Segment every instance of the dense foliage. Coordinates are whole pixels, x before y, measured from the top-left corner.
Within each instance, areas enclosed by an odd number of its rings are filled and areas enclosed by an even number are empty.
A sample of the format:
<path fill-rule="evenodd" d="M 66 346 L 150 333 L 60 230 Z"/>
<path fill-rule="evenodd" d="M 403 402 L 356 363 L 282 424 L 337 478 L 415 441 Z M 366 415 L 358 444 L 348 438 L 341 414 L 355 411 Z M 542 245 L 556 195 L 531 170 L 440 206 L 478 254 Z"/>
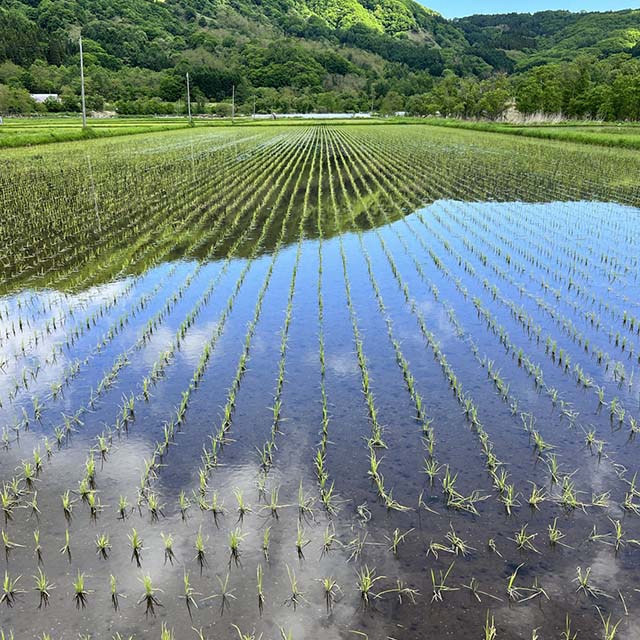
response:
<path fill-rule="evenodd" d="M 375 109 L 386 113 L 407 110 L 419 115 L 430 113 L 469 117 L 497 117 L 513 100 L 522 113 L 542 112 L 613 119 L 638 119 L 640 106 L 640 11 L 574 14 L 567 12 L 478 16 L 450 22 L 410 0 L 99 0 L 0 0 L 0 113 L 22 113 L 35 110 L 72 111 L 79 109 L 78 34 L 83 33 L 89 109 L 115 108 L 122 113 L 176 113 L 184 110 L 186 71 L 190 72 L 193 109 L 225 114 L 233 85 L 241 109 L 263 111 L 349 111 Z M 58 93 L 62 99 L 35 106 L 28 93 Z"/>

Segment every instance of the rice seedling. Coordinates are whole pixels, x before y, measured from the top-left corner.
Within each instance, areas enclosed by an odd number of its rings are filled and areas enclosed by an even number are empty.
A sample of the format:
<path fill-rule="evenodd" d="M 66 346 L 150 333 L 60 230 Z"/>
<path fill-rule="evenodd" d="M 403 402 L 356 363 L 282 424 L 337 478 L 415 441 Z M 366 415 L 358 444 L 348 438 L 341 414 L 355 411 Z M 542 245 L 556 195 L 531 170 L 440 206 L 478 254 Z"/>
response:
<path fill-rule="evenodd" d="M 111 573 L 109 580 L 111 601 L 114 611 L 118 611 L 119 607 L 119 602 L 120 598 L 125 598 L 127 597 L 118 592 L 117 583 L 115 576 Z"/>
<path fill-rule="evenodd" d="M 444 596 L 447 593 L 458 591 L 458 588 L 447 585 L 447 581 L 456 562 L 452 562 L 449 566 L 446 571 L 439 570 L 437 576 L 433 569 L 430 570 L 432 586 L 432 595 L 431 602 L 443 602 Z"/>
<path fill-rule="evenodd" d="M 308 602 L 305 597 L 304 593 L 299 590 L 296 574 L 294 570 L 293 570 L 286 564 L 287 573 L 290 585 L 290 596 L 285 600 L 285 604 L 293 607 L 294 611 L 299 606 Z"/>
<path fill-rule="evenodd" d="M 77 609 L 86 608 L 88 596 L 94 591 L 86 589 L 85 580 L 85 574 L 78 570 L 76 578 L 72 582 L 75 603 Z"/>
<path fill-rule="evenodd" d="M 279 487 L 273 487 L 270 493 L 269 503 L 262 508 L 269 510 L 271 515 L 275 519 L 279 518 L 278 510 L 284 506 L 286 506 L 279 503 Z"/>
<path fill-rule="evenodd" d="M 336 544 L 340 545 L 341 544 L 337 537 L 333 523 L 331 521 L 325 528 L 323 535 L 322 547 L 321 554 L 321 558 L 330 553 L 334 546 Z"/>
<path fill-rule="evenodd" d="M 103 533 L 98 535 L 95 540 L 96 550 L 97 554 L 102 558 L 106 560 L 108 558 L 109 552 L 111 548 L 110 539 L 108 535 Z"/>
<path fill-rule="evenodd" d="M 614 624 L 611 619 L 611 613 L 606 618 L 599 607 L 596 607 L 601 621 L 602 623 L 604 640 L 614 640 L 617 635 L 618 628 L 623 620 L 619 620 Z"/>
<path fill-rule="evenodd" d="M 305 537 L 304 527 L 298 521 L 297 529 L 296 542 L 295 544 L 298 557 L 300 560 L 304 559 L 304 555 L 303 550 L 311 541 Z"/>
<path fill-rule="evenodd" d="M 256 586 L 257 592 L 258 608 L 261 616 L 263 611 L 265 600 L 263 585 L 263 578 L 264 576 L 262 566 L 261 564 L 258 564 L 256 571 Z"/>
<path fill-rule="evenodd" d="M 198 606 L 194 596 L 202 595 L 195 591 L 195 589 L 191 586 L 189 573 L 185 570 L 183 574 L 183 596 L 190 618 L 192 615 L 191 607 L 194 606 L 197 610 Z"/>
<path fill-rule="evenodd" d="M 3 484 L 2 491 L 0 491 L 0 506 L 4 514 L 5 524 L 12 520 L 15 508 L 18 506 L 18 502 L 15 496 L 6 484 Z"/>
<path fill-rule="evenodd" d="M 457 534 L 451 523 L 450 524 L 449 531 L 445 537 L 450 544 L 450 548 L 455 555 L 467 556 L 475 549 L 471 546 Z"/>
<path fill-rule="evenodd" d="M 424 466 L 423 470 L 429 479 L 430 486 L 433 486 L 437 477 L 439 473 L 442 468 L 434 458 L 424 459 Z"/>
<path fill-rule="evenodd" d="M 305 494 L 301 479 L 298 489 L 298 501 L 297 505 L 300 519 L 305 518 L 313 519 L 313 506 L 315 503 L 315 498 L 309 494 Z"/>
<path fill-rule="evenodd" d="M 76 501 L 71 499 L 70 492 L 67 490 L 61 497 L 63 511 L 67 521 L 71 521 L 72 518 L 73 506 Z"/>
<path fill-rule="evenodd" d="M 4 529 L 0 533 L 2 540 L 5 552 L 5 559 L 8 564 L 9 560 L 9 555 L 11 551 L 18 548 L 22 548 L 25 546 L 13 541 L 9 537 L 8 533 Z"/>
<path fill-rule="evenodd" d="M 269 551 L 270 537 L 271 527 L 266 527 L 263 534 L 262 547 L 262 551 L 266 561 L 269 562 Z"/>
<path fill-rule="evenodd" d="M 196 555 L 194 556 L 194 560 L 196 560 L 200 568 L 200 573 L 202 574 L 203 567 L 207 564 L 206 557 L 206 553 L 205 542 L 202 534 L 202 530 L 200 526 L 196 535 L 195 544 Z M 165 552 L 166 550 L 166 537 L 165 539 Z"/>
<path fill-rule="evenodd" d="M 479 584 L 476 578 L 472 577 L 469 582 L 469 584 L 462 584 L 463 588 L 468 590 L 470 594 L 478 603 L 482 602 L 482 596 L 488 597 L 501 602 L 500 598 L 482 590 L 479 588 Z"/>
<path fill-rule="evenodd" d="M 211 599 L 220 598 L 221 605 L 220 610 L 220 615 L 224 616 L 224 611 L 230 607 L 231 600 L 235 600 L 234 589 L 229 589 L 229 580 L 230 576 L 228 572 L 223 580 L 216 574 L 216 579 L 220 587 L 220 593 L 213 594 L 203 600 L 206 601 Z"/>
<path fill-rule="evenodd" d="M 140 599 L 138 600 L 137 605 L 145 604 L 145 615 L 147 618 L 150 612 L 154 616 L 156 615 L 155 611 L 156 607 L 161 607 L 163 606 L 155 594 L 162 591 L 160 588 L 154 588 L 151 577 L 148 574 L 139 579 L 143 586 L 144 590 Z"/>
<path fill-rule="evenodd" d="M 178 502 L 182 519 L 184 522 L 187 517 L 187 512 L 191 505 L 189 498 L 185 494 L 184 490 L 181 491 L 178 498 Z"/>
<path fill-rule="evenodd" d="M 525 565 L 520 563 L 515 569 L 512 574 L 508 577 L 507 582 L 506 592 L 508 597 L 510 601 L 515 601 L 517 602 L 521 600 L 523 596 L 522 593 L 521 588 L 516 585 L 516 579 L 517 579 L 519 570 Z"/>
<path fill-rule="evenodd" d="M 243 633 L 238 626 L 232 623 L 232 627 L 236 630 L 239 640 L 261 640 L 262 634 L 256 637 L 255 630 L 251 633 Z"/>
<path fill-rule="evenodd" d="M 541 553 L 534 547 L 533 542 L 538 534 L 536 533 L 527 533 L 528 523 L 522 526 L 519 530 L 514 533 L 514 538 L 509 538 L 515 542 L 519 550 L 527 550 L 532 551 L 535 553 Z"/>
<path fill-rule="evenodd" d="M 535 510 L 539 510 L 540 506 L 548 497 L 546 492 L 544 489 L 537 487 L 536 483 L 531 483 L 532 487 L 528 500 L 529 505 Z"/>
<path fill-rule="evenodd" d="M 488 541 L 487 545 L 490 550 L 495 554 L 502 558 L 502 555 L 497 548 L 497 546 L 495 540 L 496 539 L 490 538 Z"/>
<path fill-rule="evenodd" d="M 320 580 L 322 585 L 324 594 L 327 613 L 330 613 L 336 600 L 337 596 L 341 589 L 336 580 L 331 575 Z"/>
<path fill-rule="evenodd" d="M 39 594 L 39 603 L 38 608 L 47 607 L 48 605 L 51 592 L 55 587 L 55 585 L 49 581 L 47 577 L 44 573 L 41 568 L 38 568 L 38 575 L 33 577 L 35 583 L 34 590 Z"/>
<path fill-rule="evenodd" d="M 583 571 L 581 567 L 577 567 L 576 572 L 576 577 L 571 581 L 577 584 L 576 592 L 595 599 L 601 596 L 606 597 L 610 597 L 604 591 L 593 585 L 590 581 L 591 573 L 592 569 L 589 567 Z"/>
<path fill-rule="evenodd" d="M 241 554 L 240 545 L 244 540 L 246 536 L 242 533 L 241 529 L 237 528 L 229 533 L 229 537 L 228 544 L 230 553 L 229 564 L 230 566 L 232 561 L 239 567 Z M 265 551 L 265 556 L 268 561 L 268 537 L 267 530 L 265 530 L 266 542 L 266 552 L 263 538 L 263 551 Z"/>
<path fill-rule="evenodd" d="M 168 534 L 166 535 L 161 531 L 161 538 L 163 542 L 164 550 L 164 563 L 166 564 L 168 560 L 172 565 L 175 558 L 175 554 L 173 550 L 174 539 L 172 534 Z"/>
<path fill-rule="evenodd" d="M 148 492 L 146 496 L 147 505 L 150 516 L 152 521 L 157 521 L 161 515 L 164 517 L 163 509 L 164 505 L 160 503 L 159 497 L 153 492 Z"/>
<path fill-rule="evenodd" d="M 224 515 L 226 511 L 225 512 L 224 502 L 218 499 L 218 494 L 214 491 L 211 497 L 211 502 L 208 507 L 208 511 L 210 511 L 213 515 L 216 526 L 218 525 L 218 517 Z"/>
<path fill-rule="evenodd" d="M 42 547 L 40 541 L 40 532 L 38 528 L 33 531 L 34 543 L 34 555 L 36 556 L 38 564 L 43 564 L 43 554 Z"/>
<path fill-rule="evenodd" d="M 128 534 L 127 538 L 128 537 L 131 550 L 132 550 L 131 561 L 135 560 L 138 568 L 142 567 L 141 566 L 142 553 L 144 549 L 143 541 L 135 528 L 133 528 L 131 534 Z"/>
<path fill-rule="evenodd" d="M 26 593 L 21 589 L 19 588 L 18 584 L 22 576 L 13 577 L 5 570 L 3 581 L 2 592 L 0 596 L 0 606 L 3 602 L 9 607 L 13 607 L 19 595 Z"/>
<path fill-rule="evenodd" d="M 551 547 L 558 545 L 565 547 L 570 548 L 570 547 L 561 541 L 566 537 L 564 533 L 557 527 L 557 518 L 555 518 L 552 524 L 548 525 L 548 533 L 549 543 Z"/>
<path fill-rule="evenodd" d="M 238 505 L 237 509 L 238 515 L 238 522 L 242 522 L 245 516 L 246 515 L 252 512 L 250 505 L 245 502 L 243 495 L 243 491 L 239 489 L 234 489 L 234 495 Z"/>
<path fill-rule="evenodd" d="M 69 562 L 71 562 L 71 554 L 70 537 L 69 530 L 68 527 L 65 531 L 65 542 L 59 551 L 62 555 L 67 555 Z"/>
<path fill-rule="evenodd" d="M 526 588 L 522 588 L 528 595 L 520 599 L 519 603 L 524 603 L 528 601 L 532 600 L 536 598 L 543 598 L 547 600 L 551 600 L 548 595 L 544 588 L 540 585 L 537 576 L 534 580 L 532 587 Z"/>
<path fill-rule="evenodd" d="M 496 640 L 497 636 L 497 630 L 495 626 L 494 617 L 489 611 L 487 611 L 485 624 L 484 627 L 484 640 Z"/>

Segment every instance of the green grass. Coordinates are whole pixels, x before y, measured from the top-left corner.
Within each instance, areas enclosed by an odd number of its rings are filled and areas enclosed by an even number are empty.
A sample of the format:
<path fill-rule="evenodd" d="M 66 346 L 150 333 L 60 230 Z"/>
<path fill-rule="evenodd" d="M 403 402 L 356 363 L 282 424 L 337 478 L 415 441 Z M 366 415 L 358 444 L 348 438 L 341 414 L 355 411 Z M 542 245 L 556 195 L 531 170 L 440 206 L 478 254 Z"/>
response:
<path fill-rule="evenodd" d="M 632 124 L 616 125 L 598 125 L 576 122 L 548 125 L 544 124 L 528 125 L 516 125 L 503 123 L 467 121 L 451 119 L 429 118 L 422 121 L 428 124 L 436 126 L 505 134 L 565 142 L 632 149 L 640 149 L 640 126 Z"/>
<path fill-rule="evenodd" d="M 88 129 L 82 130 L 80 116 L 64 117 L 20 118 L 5 118 L 4 122 L 0 129 L 0 148 L 6 148 L 46 144 L 56 142 L 62 142 L 161 131 L 188 127 L 185 118 L 130 118 L 88 119 Z"/>
<path fill-rule="evenodd" d="M 152 116 L 103 118 L 88 119 L 88 129 L 82 130 L 80 115 L 34 118 L 6 118 L 0 129 L 0 148 L 6 148 L 39 145 L 58 142 L 67 142 L 97 138 L 147 133 L 185 128 L 189 126 L 185 117 L 156 117 Z M 327 120 L 332 125 L 404 125 L 427 124 L 442 127 L 463 129 L 585 144 L 632 149 L 640 149 L 640 123 L 608 124 L 573 121 L 551 124 L 517 125 L 503 123 L 467 121 L 454 119 L 430 118 L 391 117 L 385 118 L 342 120 Z M 322 121 L 300 119 L 256 120 L 246 117 L 237 117 L 236 126 L 250 127 L 281 126 L 305 126 Z M 230 119 L 196 120 L 196 127 L 229 126 Z"/>

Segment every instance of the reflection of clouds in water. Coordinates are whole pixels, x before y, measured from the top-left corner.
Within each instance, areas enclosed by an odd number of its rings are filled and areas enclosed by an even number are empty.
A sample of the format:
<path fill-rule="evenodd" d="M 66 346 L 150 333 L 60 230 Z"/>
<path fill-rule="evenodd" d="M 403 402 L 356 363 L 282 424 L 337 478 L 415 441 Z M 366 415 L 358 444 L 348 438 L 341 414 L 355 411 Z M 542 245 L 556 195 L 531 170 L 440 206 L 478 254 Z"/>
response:
<path fill-rule="evenodd" d="M 28 317 L 29 311 L 17 309 L 17 299 L 24 296 L 24 293 L 6 300 L 12 312 L 10 318 L 0 330 L 4 338 L 0 360 L 4 365 L 0 374 L 0 398 L 6 406 L 8 394 L 15 389 L 16 382 L 22 386 L 23 373 L 27 370 L 28 389 L 21 388 L 16 398 L 17 403 L 30 404 L 32 397 L 37 396 L 41 399 L 51 393 L 51 385 L 60 382 L 64 376 L 67 366 L 78 358 L 84 358 L 89 350 L 93 349 L 102 333 L 98 334 L 92 324 L 90 333 L 93 337 L 88 343 L 89 347 L 79 352 L 74 348 L 69 352 L 64 347 L 53 362 L 52 353 L 65 343 L 69 333 L 87 317 L 97 311 L 102 303 L 120 294 L 129 284 L 129 280 L 121 280 L 94 287 L 76 295 L 68 295 L 60 308 L 54 308 L 53 314 L 59 319 L 61 312 L 82 307 L 73 317 L 67 315 L 65 326 L 58 320 L 58 330 L 53 329 L 50 312 L 37 319 L 21 333 L 17 331 L 15 336 L 10 328 L 12 319 L 16 321 L 20 314 L 24 318 Z M 48 301 L 59 298 L 59 293 L 48 291 L 32 292 L 35 299 L 30 308 L 48 307 Z M 36 345 L 33 337 L 37 332 L 38 340 Z M 21 354 L 24 343 L 26 355 Z M 30 372 L 37 373 L 34 378 Z"/>
<path fill-rule="evenodd" d="M 418 300 L 414 299 L 417 307 L 424 317 L 426 326 L 428 330 L 433 332 L 438 343 L 443 347 L 453 339 L 457 339 L 455 331 L 448 319 L 446 311 L 439 305 L 436 306 L 431 300 L 427 299 Z M 419 346 L 425 344 L 425 339 L 418 327 L 409 325 L 405 328 L 403 325 L 399 325 L 394 328 L 397 335 L 402 341 L 415 346 Z"/>
<path fill-rule="evenodd" d="M 202 355 L 204 344 L 210 340 L 218 325 L 217 320 L 211 320 L 205 324 L 197 327 L 193 326 L 187 333 L 181 343 L 180 351 L 184 360 L 190 365 L 197 366 Z M 216 353 L 220 345 L 220 340 L 216 345 Z"/>
<path fill-rule="evenodd" d="M 344 354 L 329 355 L 326 360 L 328 369 L 336 375 L 343 377 L 358 374 L 358 367 L 356 358 L 353 353 Z"/>
<path fill-rule="evenodd" d="M 153 335 L 151 341 L 147 343 L 140 353 L 142 357 L 135 360 L 141 359 L 146 369 L 151 368 L 158 358 L 161 352 L 166 350 L 170 344 L 176 332 L 164 324 L 154 329 Z"/>

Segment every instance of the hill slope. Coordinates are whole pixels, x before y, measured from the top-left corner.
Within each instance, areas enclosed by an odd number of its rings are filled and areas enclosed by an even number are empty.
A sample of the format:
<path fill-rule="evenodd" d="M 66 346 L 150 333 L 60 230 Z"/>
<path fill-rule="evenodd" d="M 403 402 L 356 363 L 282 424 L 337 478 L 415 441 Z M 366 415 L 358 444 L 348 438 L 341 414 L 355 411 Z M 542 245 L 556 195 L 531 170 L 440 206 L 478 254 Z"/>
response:
<path fill-rule="evenodd" d="M 47 109 L 77 110 L 79 89 L 77 36 L 82 29 L 90 108 L 102 108 L 105 101 L 117 105 L 121 112 L 174 112 L 176 100 L 184 100 L 184 74 L 189 71 L 192 81 L 192 96 L 201 110 L 206 102 L 227 99 L 234 84 L 239 102 L 246 109 L 269 110 L 353 110 L 373 107 L 387 112 L 409 108 L 417 113 L 436 111 L 461 115 L 498 115 L 513 94 L 527 110 L 565 110 L 564 99 L 546 104 L 540 96 L 522 101 L 518 95 L 529 80 L 542 87 L 541 72 L 564 84 L 568 69 L 577 59 L 590 60 L 588 84 L 612 85 L 614 76 L 634 74 L 623 66 L 636 63 L 640 52 L 640 11 L 576 14 L 560 12 L 475 16 L 450 22 L 412 0 L 0 0 L 0 112 L 32 109 L 25 92 L 63 94 L 62 104 L 48 103 Z M 591 78 L 598 64 L 599 81 Z M 609 116 L 620 112 L 611 106 Z"/>

